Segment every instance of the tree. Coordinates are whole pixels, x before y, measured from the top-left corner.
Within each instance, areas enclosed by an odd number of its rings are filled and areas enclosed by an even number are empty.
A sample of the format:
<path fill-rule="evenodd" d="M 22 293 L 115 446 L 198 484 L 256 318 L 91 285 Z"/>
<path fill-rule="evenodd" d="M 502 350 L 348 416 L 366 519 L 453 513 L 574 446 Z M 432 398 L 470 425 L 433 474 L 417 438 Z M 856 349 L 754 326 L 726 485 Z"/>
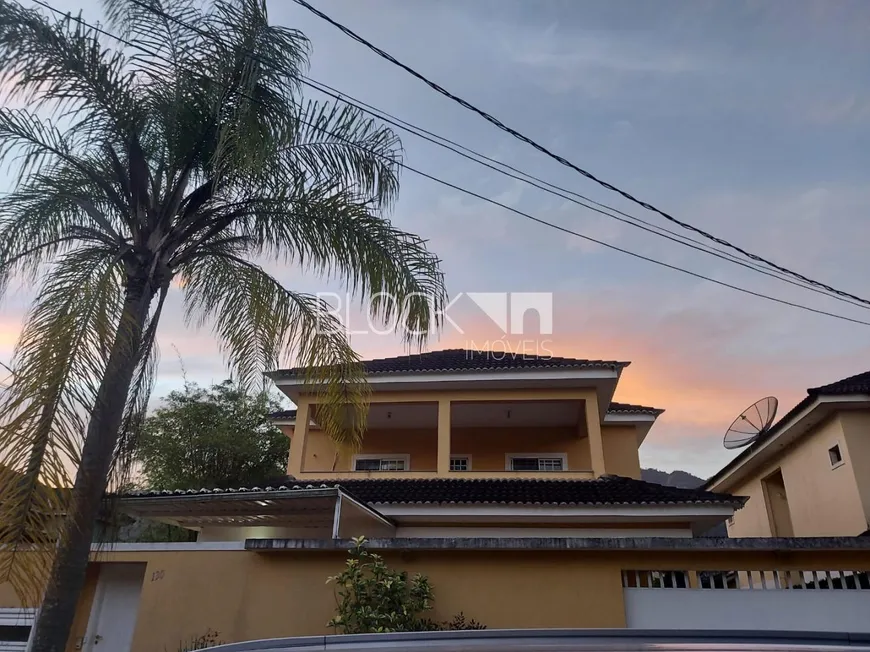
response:
<path fill-rule="evenodd" d="M 183 293 L 187 318 L 194 327 L 209 324 L 221 344 L 233 377 L 246 388 L 293 353 L 295 365 L 309 369 L 307 380 L 321 393 L 318 422 L 339 445 L 357 446 L 362 435 L 367 392 L 360 363 L 337 320 L 317 298 L 285 287 L 262 266 L 267 262 L 294 263 L 324 276 L 343 279 L 376 318 L 399 323 L 414 341 L 435 326 L 445 294 L 439 262 L 421 239 L 395 228 L 385 216 L 397 196 L 401 151 L 396 135 L 349 107 L 301 100 L 299 79 L 307 64 L 308 42 L 299 31 L 269 24 L 264 0 L 104 0 L 107 28 L 133 45 L 118 46 L 72 16 L 56 20 L 10 0 L 0 0 L 0 85 L 28 109 L 0 108 L 0 161 L 16 165 L 14 190 L 0 198 L 0 290 L 15 278 L 40 284 L 13 357 L 14 380 L 1 398 L 0 463 L 21 474 L 21 481 L 0 488 L 0 582 L 10 580 L 25 601 L 42 603 L 33 650 L 43 652 L 63 650 L 85 574 L 95 519 L 107 486 L 123 480 L 135 446 L 136 425 L 144 417 L 155 363 L 154 339 L 164 302 L 170 290 Z M 37 485 L 70 486 L 70 468 L 76 469 L 72 492 L 35 492 Z M 46 555 L 18 555 L 19 542 L 42 545 Z M 59 513 L 67 513 L 59 540 L 47 523 Z"/>
<path fill-rule="evenodd" d="M 261 485 L 265 479 L 282 476 L 286 471 L 289 448 L 287 437 L 272 422 L 268 414 L 280 408 L 279 402 L 264 392 L 250 394 L 230 380 L 207 389 L 188 383 L 182 391 L 172 391 L 165 400 L 165 404 L 144 420 L 135 457 L 141 462 L 142 474 L 149 487 L 159 489 L 182 489 L 248 487 Z"/>

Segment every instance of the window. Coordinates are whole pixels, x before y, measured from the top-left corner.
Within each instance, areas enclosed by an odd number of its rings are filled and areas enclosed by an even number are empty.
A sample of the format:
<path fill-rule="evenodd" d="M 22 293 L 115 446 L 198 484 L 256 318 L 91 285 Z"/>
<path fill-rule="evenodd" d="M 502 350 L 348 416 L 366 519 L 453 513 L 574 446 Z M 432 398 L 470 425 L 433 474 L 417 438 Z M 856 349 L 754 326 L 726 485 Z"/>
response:
<path fill-rule="evenodd" d="M 843 459 L 838 443 L 828 450 L 829 457 L 830 463 L 832 468 L 835 468 L 843 464 Z"/>
<path fill-rule="evenodd" d="M 460 472 L 471 471 L 471 456 L 457 455 L 455 456 L 451 456 L 450 461 L 450 471 Z"/>
<path fill-rule="evenodd" d="M 405 471 L 409 469 L 409 455 L 393 455 L 389 456 L 373 455 L 359 455 L 354 457 L 354 471 Z"/>
<path fill-rule="evenodd" d="M 0 650 L 19 651 L 23 652 L 27 646 L 27 642 L 34 619 L 35 610 L 29 609 L 7 608 L 0 608 Z"/>
<path fill-rule="evenodd" d="M 566 470 L 567 462 L 565 454 L 549 454 L 535 455 L 517 454 L 508 456 L 507 470 L 516 471 L 531 471 L 560 472 Z"/>

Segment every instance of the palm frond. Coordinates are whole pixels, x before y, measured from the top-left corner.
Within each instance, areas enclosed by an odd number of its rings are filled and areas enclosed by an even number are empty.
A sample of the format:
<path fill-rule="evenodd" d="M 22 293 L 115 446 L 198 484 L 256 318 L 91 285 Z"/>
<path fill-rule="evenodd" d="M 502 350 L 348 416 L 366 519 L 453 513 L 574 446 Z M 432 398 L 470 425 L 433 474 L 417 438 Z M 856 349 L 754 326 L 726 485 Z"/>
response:
<path fill-rule="evenodd" d="M 429 250 L 424 240 L 394 227 L 389 220 L 371 211 L 369 206 L 326 187 L 321 190 L 313 188 L 285 199 L 271 199 L 229 205 L 212 218 L 212 223 L 219 223 L 222 215 L 232 215 L 232 224 L 218 235 L 201 240 L 193 239 L 178 254 L 179 260 L 214 251 L 227 252 L 237 255 L 267 256 L 294 262 L 319 275 L 344 281 L 352 293 L 368 305 L 372 318 L 400 328 L 410 342 L 419 343 L 440 326 L 439 319 L 447 296 L 439 258 Z"/>
<path fill-rule="evenodd" d="M 32 282 L 44 264 L 71 249 L 84 243 L 115 251 L 119 256 L 124 250 L 128 229 L 116 205 L 102 194 L 104 183 L 96 184 L 76 167 L 62 161 L 55 166 L 47 167 L 10 193 L 0 198 L 0 297 L 11 278 L 22 276 Z M 83 158 L 82 165 L 94 165 Z M 95 164 L 93 170 L 100 170 Z"/>
<path fill-rule="evenodd" d="M 148 58 L 146 63 L 150 66 L 154 65 L 156 58 L 179 63 L 194 45 L 199 37 L 194 31 L 183 27 L 183 24 L 197 24 L 201 22 L 202 12 L 198 3 L 191 0 L 101 0 L 109 29 L 120 37 L 135 42 L 141 49 L 137 52 L 132 54 L 132 58 L 143 61 L 143 55 Z M 144 54 L 142 50 L 147 50 L 155 54 Z"/>
<path fill-rule="evenodd" d="M 337 185 L 339 191 L 346 193 L 352 190 L 356 196 L 381 208 L 389 207 L 397 197 L 402 153 L 400 140 L 392 130 L 376 122 L 355 107 L 337 103 L 311 101 L 296 109 L 294 137 L 282 152 L 281 161 L 286 180 L 301 181 L 319 187 L 327 183 Z"/>
<path fill-rule="evenodd" d="M 186 311 L 189 321 L 196 326 L 210 324 L 241 386 L 251 386 L 265 369 L 274 369 L 293 352 L 297 365 L 309 369 L 313 386 L 319 388 L 322 403 L 318 421 L 329 436 L 340 445 L 357 447 L 361 440 L 367 407 L 368 390 L 358 356 L 351 347 L 342 328 L 326 304 L 316 297 L 288 290 L 258 266 L 230 254 L 212 254 L 196 259 L 185 266 L 182 272 Z M 348 409 L 354 415 L 348 424 Z"/>
<path fill-rule="evenodd" d="M 88 411 L 93 408 L 97 387 L 95 380 L 102 375 L 111 345 L 121 304 L 118 289 L 119 264 L 104 252 L 80 249 L 67 254 L 54 265 L 26 322 L 12 361 L 13 379 L 0 401 L 0 412 L 4 417 L 0 438 L 0 471 L 14 480 L 0 483 L 0 542 L 7 552 L 0 559 L 0 582 L 10 581 L 22 600 L 35 607 L 48 575 L 52 551 L 61 532 L 60 523 L 69 509 L 70 470 L 78 465 Z"/>
<path fill-rule="evenodd" d="M 123 139 L 142 116 L 136 112 L 133 87 L 134 78 L 129 68 L 127 58 L 122 51 L 105 49 L 99 41 L 97 32 L 68 16 L 52 22 L 37 11 L 8 0 L 0 0 L 0 81 L 11 85 L 10 93 L 38 106 L 50 103 L 78 120 L 79 129 L 92 136 L 103 130 Z"/>

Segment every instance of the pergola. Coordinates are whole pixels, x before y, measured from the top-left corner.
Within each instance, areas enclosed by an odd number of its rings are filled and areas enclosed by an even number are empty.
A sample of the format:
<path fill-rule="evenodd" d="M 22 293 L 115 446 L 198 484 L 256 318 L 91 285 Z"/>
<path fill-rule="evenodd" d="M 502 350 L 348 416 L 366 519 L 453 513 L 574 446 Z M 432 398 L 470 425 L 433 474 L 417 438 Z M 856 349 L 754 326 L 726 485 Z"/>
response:
<path fill-rule="evenodd" d="M 157 495 L 139 496 L 133 495 L 120 498 L 120 509 L 129 515 L 196 530 L 206 527 L 234 527 L 279 528 L 289 535 L 307 538 L 345 538 L 362 534 L 369 536 L 392 536 L 395 530 L 393 523 L 373 509 L 360 502 L 338 487 L 300 485 L 292 487 L 241 489 L 226 493 L 220 490 L 167 491 Z"/>

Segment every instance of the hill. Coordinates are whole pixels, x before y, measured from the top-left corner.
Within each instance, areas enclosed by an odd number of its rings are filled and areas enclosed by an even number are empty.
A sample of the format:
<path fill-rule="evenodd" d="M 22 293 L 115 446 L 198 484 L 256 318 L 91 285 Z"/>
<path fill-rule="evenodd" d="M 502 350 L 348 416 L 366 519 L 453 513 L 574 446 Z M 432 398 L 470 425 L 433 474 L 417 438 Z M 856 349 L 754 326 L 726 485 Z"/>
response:
<path fill-rule="evenodd" d="M 652 468 L 642 469 L 642 480 L 668 486 L 693 489 L 698 487 L 704 484 L 705 480 L 684 471 L 678 470 L 669 473 Z"/>
<path fill-rule="evenodd" d="M 657 469 L 649 468 L 641 470 L 642 479 L 649 482 L 682 488 L 693 489 L 699 487 L 706 481 L 685 471 L 677 470 L 669 473 Z M 722 523 L 701 535 L 703 536 L 720 537 L 728 537 L 726 525 Z"/>

